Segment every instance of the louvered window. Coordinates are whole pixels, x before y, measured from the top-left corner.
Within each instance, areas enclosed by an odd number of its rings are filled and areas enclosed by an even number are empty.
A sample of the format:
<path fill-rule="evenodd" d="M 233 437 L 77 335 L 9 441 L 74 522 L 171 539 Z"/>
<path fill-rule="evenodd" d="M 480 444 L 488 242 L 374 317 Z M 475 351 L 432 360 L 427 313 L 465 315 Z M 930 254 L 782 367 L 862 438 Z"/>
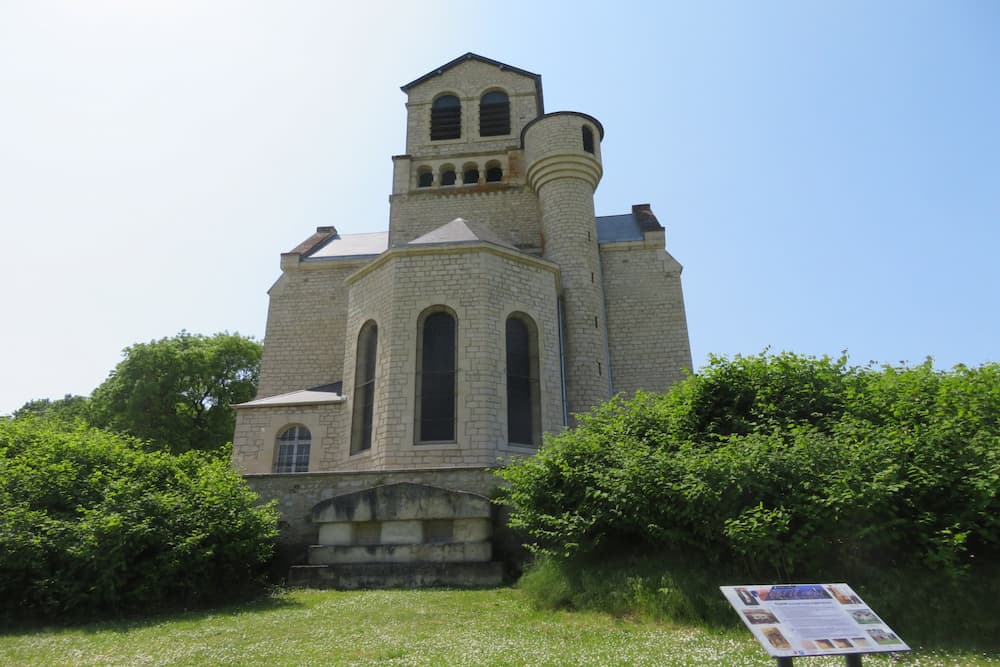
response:
<path fill-rule="evenodd" d="M 498 136 L 510 134 L 510 108 L 508 94 L 496 91 L 483 95 L 480 101 L 480 136 Z"/>
<path fill-rule="evenodd" d="M 432 105 L 431 114 L 431 140 L 458 139 L 461 135 L 461 105 L 459 99 L 452 95 L 445 95 L 435 100 Z"/>

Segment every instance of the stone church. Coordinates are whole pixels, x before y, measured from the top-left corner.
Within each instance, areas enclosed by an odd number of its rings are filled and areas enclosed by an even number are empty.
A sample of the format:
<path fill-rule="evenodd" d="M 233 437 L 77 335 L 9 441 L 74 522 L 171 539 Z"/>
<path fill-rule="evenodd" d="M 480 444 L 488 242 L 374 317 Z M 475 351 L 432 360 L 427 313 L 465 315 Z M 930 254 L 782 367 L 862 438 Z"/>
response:
<path fill-rule="evenodd" d="M 602 176 L 602 124 L 590 115 L 573 111 L 545 112 L 541 76 L 470 52 L 402 86 L 407 98 L 406 152 L 394 157 L 388 231 L 343 235 L 333 226 L 321 227 L 281 258 L 281 277 L 272 285 L 257 399 L 237 407 L 233 462 L 263 497 L 277 498 L 291 538 L 326 553 L 333 547 L 436 544 L 451 549 L 471 534 L 484 541 L 483 508 L 467 510 L 495 484 L 487 470 L 502 461 L 536 452 L 543 436 L 573 424 L 573 416 L 620 393 L 665 390 L 692 366 L 678 262 L 665 249 L 664 229 L 646 203 L 620 215 L 595 217 L 594 192 Z M 448 560 L 447 556 L 411 550 L 402 560 Z M 419 515 L 416 507 L 451 507 Z M 341 553 L 338 563 L 360 559 Z"/>

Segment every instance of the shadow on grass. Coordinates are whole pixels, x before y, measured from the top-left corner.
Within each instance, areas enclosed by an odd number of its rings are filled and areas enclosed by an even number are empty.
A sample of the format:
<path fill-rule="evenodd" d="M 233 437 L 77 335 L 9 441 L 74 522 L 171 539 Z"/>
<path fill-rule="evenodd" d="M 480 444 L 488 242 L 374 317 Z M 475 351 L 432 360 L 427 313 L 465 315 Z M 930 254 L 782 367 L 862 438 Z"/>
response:
<path fill-rule="evenodd" d="M 744 626 L 718 589 L 720 585 L 788 583 L 764 580 L 735 570 L 726 571 L 673 554 L 655 557 L 620 557 L 570 563 L 542 558 L 526 571 L 519 584 L 537 607 L 601 611 L 617 616 L 635 615 L 654 620 L 715 630 L 739 630 Z M 868 576 L 818 575 L 813 581 L 849 583 L 909 645 L 923 649 L 971 651 L 1000 658 L 1000 635 L 996 631 L 1000 610 L 1000 566 L 978 568 L 959 579 L 946 579 L 928 572 L 904 571 L 867 572 Z"/>
<path fill-rule="evenodd" d="M 285 590 L 276 588 L 249 598 L 216 605 L 208 605 L 190 609 L 179 606 L 161 608 L 142 613 L 117 614 L 109 613 L 103 616 L 92 614 L 55 619 L 50 617 L 44 618 L 0 617 L 0 637 L 40 632 L 79 631 L 90 633 L 105 632 L 126 632 L 162 623 L 179 621 L 196 622 L 215 617 L 265 613 L 304 606 L 290 597 Z"/>

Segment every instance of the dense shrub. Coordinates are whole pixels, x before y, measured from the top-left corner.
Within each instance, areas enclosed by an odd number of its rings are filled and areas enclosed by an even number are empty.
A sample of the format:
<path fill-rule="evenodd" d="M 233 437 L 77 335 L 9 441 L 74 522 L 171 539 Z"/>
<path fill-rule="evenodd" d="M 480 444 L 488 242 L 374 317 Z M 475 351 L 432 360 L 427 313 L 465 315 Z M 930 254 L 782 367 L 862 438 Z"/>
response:
<path fill-rule="evenodd" d="M 578 427 L 548 439 L 538 455 L 504 469 L 500 474 L 509 484 L 503 499 L 511 508 L 511 525 L 524 531 L 535 551 L 559 559 L 683 550 L 694 562 L 738 565 L 747 574 L 776 579 L 853 577 L 882 568 L 925 568 L 947 577 L 958 577 L 975 563 L 1000 557 L 1000 364 L 935 372 L 929 362 L 916 367 L 848 368 L 846 361 L 783 354 L 711 359 L 709 366 L 665 395 L 639 394 L 631 401 L 617 399 L 582 417 Z"/>
<path fill-rule="evenodd" d="M 0 611 L 42 615 L 147 609 L 154 606 L 212 601 L 252 587 L 270 556 L 276 534 L 276 513 L 272 507 L 255 505 L 256 497 L 226 462 L 194 451 L 177 457 L 163 452 L 145 452 L 139 442 L 79 424 L 30 417 L 0 421 Z"/>

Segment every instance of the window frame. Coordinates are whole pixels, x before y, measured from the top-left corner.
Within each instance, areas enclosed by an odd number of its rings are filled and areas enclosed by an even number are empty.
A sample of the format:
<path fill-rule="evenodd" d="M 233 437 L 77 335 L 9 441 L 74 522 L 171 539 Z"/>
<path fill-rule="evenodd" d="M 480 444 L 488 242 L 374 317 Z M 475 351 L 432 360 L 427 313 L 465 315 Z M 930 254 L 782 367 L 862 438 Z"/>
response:
<path fill-rule="evenodd" d="M 541 443 L 541 396 L 540 387 L 538 327 L 534 320 L 526 313 L 517 311 L 509 314 L 505 320 L 504 335 L 505 373 L 507 400 L 507 442 L 513 446 L 537 448 Z M 511 325 L 523 326 L 523 338 L 525 349 L 512 351 Z M 526 411 L 528 422 L 527 429 L 515 425 L 515 419 L 523 419 Z M 512 368 L 516 356 L 521 363 L 519 368 Z M 519 397 L 514 394 L 518 387 L 522 387 L 522 393 Z M 525 430 L 531 433 L 529 438 L 522 437 Z"/>
<path fill-rule="evenodd" d="M 446 92 L 435 97 L 431 104 L 430 109 L 429 140 L 433 142 L 439 141 L 460 140 L 462 136 L 462 102 L 460 97 L 454 93 Z M 454 100 L 456 104 L 442 104 L 446 100 Z"/>
<path fill-rule="evenodd" d="M 459 332 L 458 319 L 454 311 L 444 305 L 436 305 L 424 310 L 417 319 L 417 338 L 415 366 L 414 417 L 414 443 L 418 445 L 439 444 L 452 444 L 457 442 L 458 364 L 458 338 Z M 425 401 L 428 397 L 426 381 L 431 373 L 441 376 L 450 376 L 450 394 L 451 398 L 450 415 L 450 437 L 431 437 L 438 434 L 425 432 L 425 425 L 430 422 L 424 418 L 426 408 Z M 428 322 L 433 319 L 437 320 L 441 316 L 449 317 L 451 324 L 451 361 L 450 368 L 430 371 L 426 369 L 429 351 L 428 344 Z M 436 418 L 434 422 L 447 422 L 445 418 Z M 440 383 L 440 387 L 447 385 L 446 381 Z"/>
<path fill-rule="evenodd" d="M 478 108 L 479 114 L 479 137 L 499 137 L 510 136 L 512 130 L 511 121 L 511 111 L 510 96 L 506 91 L 499 89 L 491 89 L 480 95 Z M 503 96 L 503 101 L 493 101 L 487 102 L 486 99 L 492 96 Z M 496 131 L 502 129 L 506 131 Z"/>
<path fill-rule="evenodd" d="M 354 395 L 353 399 L 350 447 L 350 454 L 354 455 L 371 450 L 374 427 L 374 409 L 377 372 L 378 326 L 374 320 L 367 320 L 359 330 L 355 355 Z"/>
<path fill-rule="evenodd" d="M 304 473 L 309 471 L 312 438 L 310 430 L 304 424 L 294 423 L 281 428 L 275 438 L 274 459 L 271 471 L 276 474 Z M 302 457 L 301 449 L 305 449 L 305 469 L 299 469 Z M 292 438 L 284 439 L 285 435 L 294 431 Z M 291 455 L 283 454 L 286 449 L 291 449 Z M 288 458 L 286 466 L 281 462 Z M 302 437 L 302 432 L 306 434 Z"/>

